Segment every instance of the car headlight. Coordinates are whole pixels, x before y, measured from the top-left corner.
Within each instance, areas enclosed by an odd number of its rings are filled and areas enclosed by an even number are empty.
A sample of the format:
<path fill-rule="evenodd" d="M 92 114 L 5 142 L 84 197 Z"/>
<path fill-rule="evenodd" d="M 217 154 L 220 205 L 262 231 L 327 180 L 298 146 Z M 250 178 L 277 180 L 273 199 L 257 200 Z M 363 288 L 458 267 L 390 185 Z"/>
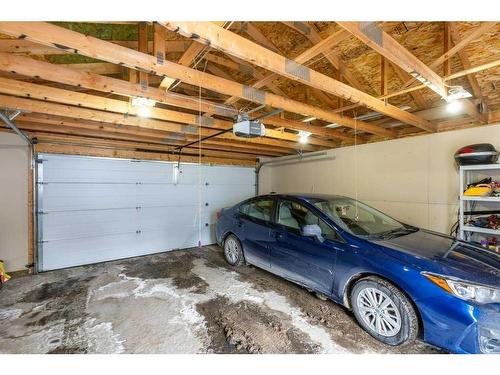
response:
<path fill-rule="evenodd" d="M 432 273 L 422 272 L 423 275 L 432 282 L 451 294 L 455 295 L 455 296 L 464 300 L 471 301 L 483 304 L 490 303 L 500 303 L 500 289 L 465 281 L 451 277 L 434 274 Z"/>

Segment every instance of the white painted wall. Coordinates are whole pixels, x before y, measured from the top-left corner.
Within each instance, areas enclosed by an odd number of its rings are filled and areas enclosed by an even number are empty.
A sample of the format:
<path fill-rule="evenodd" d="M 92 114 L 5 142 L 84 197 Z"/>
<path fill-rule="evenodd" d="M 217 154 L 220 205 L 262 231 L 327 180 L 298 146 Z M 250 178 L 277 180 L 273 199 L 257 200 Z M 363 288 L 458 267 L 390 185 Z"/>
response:
<path fill-rule="evenodd" d="M 0 132 L 0 259 L 4 260 L 7 271 L 13 271 L 22 270 L 28 262 L 28 187 L 29 149 L 25 142 L 16 135 L 4 132 Z"/>
<path fill-rule="evenodd" d="M 383 211 L 407 223 L 441 232 L 448 233 L 456 218 L 459 189 L 458 180 L 458 171 L 454 163 L 453 155 L 457 149 L 468 144 L 479 143 L 492 143 L 500 151 L 500 124 L 496 125 L 406 138 L 357 146 L 357 174 L 354 147 L 329 150 L 328 155 L 334 159 L 321 161 L 304 161 L 290 165 L 262 167 L 260 179 L 260 192 L 265 193 L 273 191 L 279 193 L 301 192 L 338 194 L 354 197 L 357 185 L 358 199 Z"/>

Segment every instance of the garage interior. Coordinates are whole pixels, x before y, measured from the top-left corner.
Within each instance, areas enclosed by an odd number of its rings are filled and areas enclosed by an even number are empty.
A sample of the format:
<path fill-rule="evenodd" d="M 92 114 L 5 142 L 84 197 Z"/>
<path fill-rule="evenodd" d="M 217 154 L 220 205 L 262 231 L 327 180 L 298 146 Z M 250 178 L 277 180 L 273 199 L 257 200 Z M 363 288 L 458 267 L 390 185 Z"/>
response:
<path fill-rule="evenodd" d="M 259 194 L 295 192 L 337 194 L 356 198 L 404 222 L 438 232 L 452 234 L 460 203 L 459 173 L 453 159 L 454 152 L 467 144 L 490 143 L 500 150 L 500 23 L 488 22 L 157 22 L 0 22 L 0 259 L 11 278 L 0 289 L 0 353 L 438 353 L 442 351 L 421 342 L 401 348 L 383 345 L 360 328 L 349 311 L 298 286 L 252 266 L 235 268 L 228 265 L 215 239 L 214 228 L 219 210 Z M 247 137 L 254 123 L 260 136 Z M 488 234 L 500 237 L 499 230 Z"/>

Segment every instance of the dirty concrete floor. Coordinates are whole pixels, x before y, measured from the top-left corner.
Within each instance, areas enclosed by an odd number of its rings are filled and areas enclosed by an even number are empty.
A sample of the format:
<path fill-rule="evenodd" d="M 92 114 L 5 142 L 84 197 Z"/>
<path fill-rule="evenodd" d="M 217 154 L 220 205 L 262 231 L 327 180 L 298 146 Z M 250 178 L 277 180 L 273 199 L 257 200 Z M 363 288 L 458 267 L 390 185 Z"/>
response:
<path fill-rule="evenodd" d="M 388 347 L 376 341 L 359 327 L 350 312 L 330 301 L 322 301 L 301 287 L 259 269 L 249 266 L 231 268 L 224 260 L 222 250 L 216 246 L 208 246 L 201 249 L 190 249 L 51 272 L 11 280 L 0 292 L 0 353 L 375 353 L 437 353 L 438 351 L 420 342 L 401 348 Z"/>

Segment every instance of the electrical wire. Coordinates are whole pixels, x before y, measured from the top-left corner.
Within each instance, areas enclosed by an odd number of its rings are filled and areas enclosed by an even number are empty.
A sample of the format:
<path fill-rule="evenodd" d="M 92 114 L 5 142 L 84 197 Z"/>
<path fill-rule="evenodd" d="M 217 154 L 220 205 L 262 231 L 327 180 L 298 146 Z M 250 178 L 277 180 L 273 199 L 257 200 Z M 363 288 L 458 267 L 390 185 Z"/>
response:
<path fill-rule="evenodd" d="M 354 173 L 355 195 L 355 221 L 359 221 L 358 208 L 358 172 L 357 147 L 357 118 L 356 120 L 357 114 L 355 110 L 354 115 L 354 168 Z"/>
<path fill-rule="evenodd" d="M 202 94 L 202 82 L 200 82 L 199 89 L 199 101 L 198 122 L 199 120 L 198 129 L 198 247 L 201 248 L 202 244 L 202 216 L 203 212 L 202 197 L 202 143 L 202 130 L 201 121 L 202 111 L 202 102 L 201 98 Z M 203 73 L 206 70 L 207 62 L 205 62 Z"/>

